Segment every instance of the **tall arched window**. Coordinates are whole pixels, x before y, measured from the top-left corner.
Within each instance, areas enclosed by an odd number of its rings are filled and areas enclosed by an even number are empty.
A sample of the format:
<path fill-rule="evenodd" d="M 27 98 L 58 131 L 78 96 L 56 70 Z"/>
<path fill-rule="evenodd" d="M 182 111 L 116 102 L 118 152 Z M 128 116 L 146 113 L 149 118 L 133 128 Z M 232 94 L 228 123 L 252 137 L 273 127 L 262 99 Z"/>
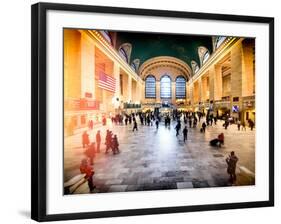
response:
<path fill-rule="evenodd" d="M 136 65 L 133 63 L 132 62 L 131 67 L 136 73 L 137 70 Z"/>
<path fill-rule="evenodd" d="M 137 73 L 137 72 L 139 68 L 140 63 L 140 59 L 134 59 L 132 63 L 131 64 L 132 69 Z"/>
<path fill-rule="evenodd" d="M 122 60 L 125 60 L 128 64 L 128 57 L 124 49 L 122 48 L 120 48 L 119 51 L 120 56 L 124 59 Z"/>
<path fill-rule="evenodd" d="M 206 47 L 202 46 L 201 45 L 198 49 L 198 53 L 200 60 L 200 64 L 201 66 L 208 60 L 210 56 L 210 52 L 209 51 Z"/>
<path fill-rule="evenodd" d="M 209 59 L 210 55 L 209 51 L 206 51 L 204 55 L 202 60 L 202 64 L 203 64 Z"/>
<path fill-rule="evenodd" d="M 104 31 L 100 31 L 100 32 L 105 39 L 112 45 L 113 44 L 110 33 L 108 31 L 102 30 Z"/>
<path fill-rule="evenodd" d="M 215 46 L 216 50 L 219 46 L 220 48 L 220 46 L 226 39 L 226 37 L 224 36 L 220 36 L 216 38 Z"/>
<path fill-rule="evenodd" d="M 176 99 L 185 99 L 186 97 L 186 79 L 182 76 L 178 76 L 176 79 Z"/>
<path fill-rule="evenodd" d="M 168 75 L 164 75 L 164 77 L 163 75 L 160 81 L 160 98 L 167 99 L 171 98 L 172 93 L 171 88 L 171 79 Z"/>
<path fill-rule="evenodd" d="M 156 98 L 156 80 L 154 76 L 150 75 L 146 77 L 145 82 L 145 97 L 148 98 Z"/>
<path fill-rule="evenodd" d="M 124 60 L 128 63 L 130 63 L 130 58 L 132 50 L 132 45 L 129 43 L 124 43 L 120 45 L 118 49 L 120 55 L 123 59 Z"/>
<path fill-rule="evenodd" d="M 195 74 L 199 69 L 199 65 L 198 67 L 197 61 L 196 63 L 193 59 L 191 62 L 192 70 L 193 70 L 193 74 Z"/>

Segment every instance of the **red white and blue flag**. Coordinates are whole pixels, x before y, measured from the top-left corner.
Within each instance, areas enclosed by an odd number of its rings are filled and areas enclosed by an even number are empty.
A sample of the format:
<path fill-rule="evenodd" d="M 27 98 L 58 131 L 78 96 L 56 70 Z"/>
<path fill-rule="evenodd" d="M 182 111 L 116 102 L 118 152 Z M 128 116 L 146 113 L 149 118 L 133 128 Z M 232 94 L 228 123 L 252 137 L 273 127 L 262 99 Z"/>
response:
<path fill-rule="evenodd" d="M 99 78 L 98 87 L 99 87 L 108 91 L 115 92 L 116 84 L 116 80 L 115 78 L 108 75 L 102 72 L 99 73 Z"/>

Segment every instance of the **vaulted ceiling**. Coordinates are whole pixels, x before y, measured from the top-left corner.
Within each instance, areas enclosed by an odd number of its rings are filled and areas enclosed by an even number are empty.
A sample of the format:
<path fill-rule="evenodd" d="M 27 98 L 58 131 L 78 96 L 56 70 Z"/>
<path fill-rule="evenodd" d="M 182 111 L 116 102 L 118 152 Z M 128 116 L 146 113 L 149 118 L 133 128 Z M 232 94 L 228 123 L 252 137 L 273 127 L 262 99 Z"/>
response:
<path fill-rule="evenodd" d="M 134 59 L 139 58 L 140 60 L 140 65 L 149 59 L 154 57 L 161 56 L 168 56 L 175 57 L 185 62 L 191 67 L 191 62 L 192 60 L 196 61 L 198 65 L 200 65 L 200 61 L 198 53 L 198 47 L 203 46 L 207 48 L 211 54 L 212 52 L 212 37 L 210 36 L 179 35 L 173 34 L 144 33 L 138 32 L 117 32 L 116 39 L 116 49 L 118 49 L 122 44 L 126 43 L 130 43 L 132 46 L 130 61 L 130 64 Z"/>

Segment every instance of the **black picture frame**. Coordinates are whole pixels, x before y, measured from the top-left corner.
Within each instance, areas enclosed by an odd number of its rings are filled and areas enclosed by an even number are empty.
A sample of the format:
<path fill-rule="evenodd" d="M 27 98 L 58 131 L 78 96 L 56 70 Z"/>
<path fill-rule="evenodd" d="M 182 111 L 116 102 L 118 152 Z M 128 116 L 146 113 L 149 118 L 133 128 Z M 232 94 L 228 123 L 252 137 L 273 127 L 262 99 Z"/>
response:
<path fill-rule="evenodd" d="M 72 220 L 77 219 L 140 215 L 199 211 L 246 208 L 263 207 L 274 206 L 274 18 L 266 17 L 262 17 L 201 13 L 177 11 L 171 11 L 129 8 L 110 7 L 81 5 L 46 3 L 39 3 L 32 5 L 31 22 L 32 27 L 31 34 L 32 38 L 31 51 L 31 68 L 32 105 L 31 105 L 32 149 L 31 162 L 32 160 L 31 172 L 32 176 L 31 189 L 32 194 L 31 207 L 31 218 L 38 221 Z M 116 14 L 171 17 L 212 20 L 219 21 L 250 22 L 269 24 L 269 122 L 269 184 L 269 200 L 265 201 L 203 205 L 189 206 L 166 207 L 124 210 L 61 214 L 49 215 L 46 212 L 46 155 L 47 113 L 46 96 L 47 98 L 46 87 L 46 71 L 47 67 L 46 60 L 46 14 L 48 10 L 57 10 L 81 12 L 95 12 Z"/>

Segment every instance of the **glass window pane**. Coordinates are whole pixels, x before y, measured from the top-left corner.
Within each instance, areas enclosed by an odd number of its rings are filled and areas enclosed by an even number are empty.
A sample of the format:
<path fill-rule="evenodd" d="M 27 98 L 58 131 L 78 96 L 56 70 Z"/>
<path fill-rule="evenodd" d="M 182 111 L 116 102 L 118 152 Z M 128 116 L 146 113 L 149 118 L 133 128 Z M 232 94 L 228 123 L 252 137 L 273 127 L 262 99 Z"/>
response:
<path fill-rule="evenodd" d="M 225 41 L 226 37 L 220 36 L 221 37 L 217 37 L 216 44 L 216 48 L 217 48 Z"/>
<path fill-rule="evenodd" d="M 155 77 L 150 75 L 149 77 L 148 75 L 145 81 L 145 97 L 148 98 L 156 98 L 156 81 Z"/>
<path fill-rule="evenodd" d="M 112 40 L 110 36 L 110 33 L 107 31 L 100 31 L 100 32 L 105 39 L 112 45 Z"/>
<path fill-rule="evenodd" d="M 203 58 L 203 65 L 208 59 L 210 55 L 208 50 L 204 55 Z"/>
<path fill-rule="evenodd" d="M 176 98 L 179 99 L 185 99 L 186 97 L 186 81 L 184 77 L 177 77 L 176 82 Z"/>
<path fill-rule="evenodd" d="M 169 76 L 164 76 L 161 78 L 160 85 L 160 97 L 163 98 L 171 98 L 171 80 Z"/>
<path fill-rule="evenodd" d="M 126 53 L 124 49 L 122 48 L 120 48 L 119 53 L 121 57 L 122 57 L 124 61 L 128 62 L 128 58 Z"/>

